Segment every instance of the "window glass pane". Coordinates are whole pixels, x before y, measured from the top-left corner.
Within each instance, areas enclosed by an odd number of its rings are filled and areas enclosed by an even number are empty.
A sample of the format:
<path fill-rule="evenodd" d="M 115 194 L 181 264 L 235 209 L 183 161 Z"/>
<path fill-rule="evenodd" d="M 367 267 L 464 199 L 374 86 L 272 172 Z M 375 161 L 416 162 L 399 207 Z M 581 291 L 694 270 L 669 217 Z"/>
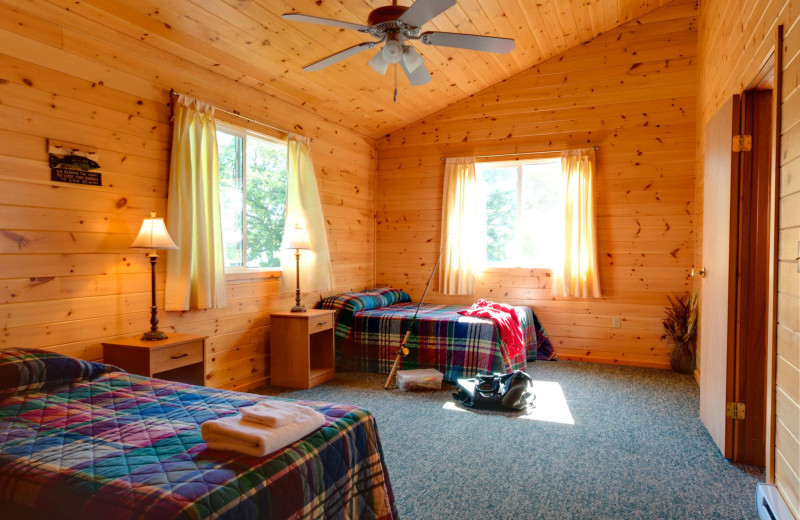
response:
<path fill-rule="evenodd" d="M 557 245 L 563 233 L 563 205 L 561 175 L 561 165 L 559 160 L 544 160 L 523 165 L 522 171 L 521 192 L 522 207 L 520 214 L 520 227 L 519 242 L 521 246 L 521 257 L 518 264 L 525 267 L 552 267 Z"/>
<path fill-rule="evenodd" d="M 514 250 L 516 246 L 517 224 L 517 196 L 518 170 L 515 166 L 504 168 L 479 168 L 476 172 L 478 182 L 480 186 L 480 196 L 484 198 L 483 202 L 486 218 L 486 261 L 489 265 L 506 264 L 510 263 L 516 255 Z"/>
<path fill-rule="evenodd" d="M 222 131 L 217 131 L 217 140 L 219 159 L 219 188 L 223 242 L 226 266 L 243 266 L 243 223 L 244 195 L 242 155 L 242 138 Z"/>
<path fill-rule="evenodd" d="M 276 143 L 247 135 L 247 187 L 246 191 L 247 209 L 247 267 L 254 268 L 279 267 L 279 253 L 285 221 L 287 190 L 287 148 L 285 144 Z"/>

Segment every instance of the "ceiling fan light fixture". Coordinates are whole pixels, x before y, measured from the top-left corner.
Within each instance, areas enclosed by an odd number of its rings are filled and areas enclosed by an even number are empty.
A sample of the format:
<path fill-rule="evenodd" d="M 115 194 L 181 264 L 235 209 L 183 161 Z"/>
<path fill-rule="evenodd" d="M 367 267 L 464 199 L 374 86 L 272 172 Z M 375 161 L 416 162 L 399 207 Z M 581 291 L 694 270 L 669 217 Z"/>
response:
<path fill-rule="evenodd" d="M 374 70 L 383 76 L 386 72 L 389 64 L 383 57 L 381 48 L 368 62 L 368 65 Z"/>
<path fill-rule="evenodd" d="M 423 58 L 412 46 L 408 45 L 404 47 L 402 59 L 405 66 L 408 71 L 412 72 L 418 68 L 423 62 Z"/>
<path fill-rule="evenodd" d="M 386 42 L 380 53 L 383 59 L 389 64 L 394 64 L 399 63 L 403 56 L 403 46 L 397 39 L 392 39 Z"/>
<path fill-rule="evenodd" d="M 372 36 L 376 41 L 357 44 L 303 67 L 304 71 L 316 71 L 337 63 L 367 49 L 383 45 L 368 62 L 369 66 L 381 75 L 385 75 L 389 65 L 398 64 L 412 86 L 428 84 L 433 79 L 425 64 L 423 56 L 413 47 L 407 43 L 415 39 L 419 44 L 505 54 L 515 49 L 514 39 L 482 35 L 433 31 L 421 32 L 421 27 L 455 5 L 457 0 L 412 0 L 410 6 L 398 6 L 396 0 L 392 0 L 392 4 L 371 9 L 366 25 L 302 14 L 293 12 L 282 15 L 284 19 L 358 31 Z M 397 73 L 395 69 L 395 101 L 397 90 Z M 367 4 L 371 4 L 376 0 L 370 0 Z"/>

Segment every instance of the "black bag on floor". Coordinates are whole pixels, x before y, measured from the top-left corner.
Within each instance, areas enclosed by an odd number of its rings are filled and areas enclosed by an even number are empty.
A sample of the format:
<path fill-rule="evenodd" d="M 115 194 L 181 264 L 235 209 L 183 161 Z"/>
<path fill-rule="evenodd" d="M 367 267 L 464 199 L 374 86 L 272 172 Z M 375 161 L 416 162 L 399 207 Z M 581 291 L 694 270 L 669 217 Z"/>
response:
<path fill-rule="evenodd" d="M 532 395 L 531 390 L 532 381 L 529 375 L 520 369 L 510 374 L 479 374 L 474 378 L 457 380 L 456 393 L 453 394 L 454 399 L 460 402 L 465 406 L 484 409 L 501 408 L 516 410 L 524 409 Z"/>

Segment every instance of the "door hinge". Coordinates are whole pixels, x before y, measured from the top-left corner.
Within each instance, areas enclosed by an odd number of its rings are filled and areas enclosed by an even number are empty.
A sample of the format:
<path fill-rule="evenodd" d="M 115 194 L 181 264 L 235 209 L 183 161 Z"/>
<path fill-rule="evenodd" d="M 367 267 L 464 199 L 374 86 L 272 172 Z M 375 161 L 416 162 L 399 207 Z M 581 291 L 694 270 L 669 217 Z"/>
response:
<path fill-rule="evenodd" d="M 743 403 L 728 402 L 726 406 L 726 417 L 730 419 L 742 420 L 745 419 L 745 404 Z"/>
<path fill-rule="evenodd" d="M 752 135 L 737 135 L 733 136 L 732 141 L 732 152 L 748 152 L 752 150 Z"/>

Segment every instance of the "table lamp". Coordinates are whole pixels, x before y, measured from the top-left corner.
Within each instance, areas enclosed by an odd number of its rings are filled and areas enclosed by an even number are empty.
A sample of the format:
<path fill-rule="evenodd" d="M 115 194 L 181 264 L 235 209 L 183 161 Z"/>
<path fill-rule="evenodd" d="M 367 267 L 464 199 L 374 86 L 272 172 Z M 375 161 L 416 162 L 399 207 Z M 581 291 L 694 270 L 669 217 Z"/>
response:
<path fill-rule="evenodd" d="M 284 242 L 283 249 L 295 249 L 296 265 L 296 301 L 295 306 L 291 308 L 290 312 L 305 312 L 306 308 L 301 304 L 300 295 L 300 249 L 311 249 L 308 239 L 308 235 L 305 229 L 297 224 Z"/>
<path fill-rule="evenodd" d="M 155 250 L 164 249 L 178 249 L 178 247 L 172 240 L 165 226 L 163 218 L 156 218 L 156 212 L 151 212 L 151 217 L 144 219 L 139 233 L 133 242 L 130 247 L 135 248 L 152 250 L 149 256 L 151 267 L 151 290 L 152 294 L 151 315 L 150 323 L 152 328 L 142 336 L 141 340 L 151 341 L 167 339 L 167 335 L 158 329 L 157 309 L 156 298 L 156 264 L 158 257 Z"/>

